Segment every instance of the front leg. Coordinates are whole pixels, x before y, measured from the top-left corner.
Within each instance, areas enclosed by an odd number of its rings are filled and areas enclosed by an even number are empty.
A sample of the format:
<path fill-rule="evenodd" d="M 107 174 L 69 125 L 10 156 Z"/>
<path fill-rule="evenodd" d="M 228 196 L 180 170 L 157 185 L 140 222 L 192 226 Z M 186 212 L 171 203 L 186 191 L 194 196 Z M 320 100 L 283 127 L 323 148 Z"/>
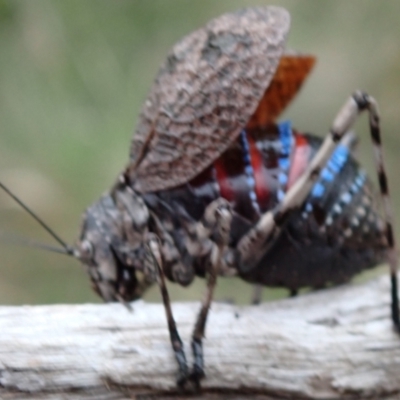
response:
<path fill-rule="evenodd" d="M 154 275 L 159 286 L 161 292 L 163 303 L 165 309 L 172 348 L 173 349 L 178 366 L 177 384 L 180 388 L 184 385 L 188 377 L 188 368 L 183 346 L 183 343 L 179 335 L 173 315 L 171 305 L 169 294 L 165 282 L 165 276 L 162 265 L 161 245 L 158 236 L 152 233 L 148 233 L 146 247 L 145 270 L 147 274 Z"/>
<path fill-rule="evenodd" d="M 204 361 L 202 343 L 205 333 L 205 328 L 208 314 L 221 264 L 221 257 L 228 244 L 232 217 L 232 210 L 229 202 L 222 198 L 219 198 L 208 205 L 205 212 L 202 220 L 196 226 L 195 230 L 197 238 L 195 240 L 201 243 L 208 242 L 210 250 L 206 257 L 206 263 L 207 285 L 206 292 L 201 305 L 200 311 L 197 318 L 192 336 L 192 340 L 191 345 L 194 357 L 193 369 L 190 376 L 197 388 L 199 388 L 200 380 L 205 376 L 204 371 Z"/>

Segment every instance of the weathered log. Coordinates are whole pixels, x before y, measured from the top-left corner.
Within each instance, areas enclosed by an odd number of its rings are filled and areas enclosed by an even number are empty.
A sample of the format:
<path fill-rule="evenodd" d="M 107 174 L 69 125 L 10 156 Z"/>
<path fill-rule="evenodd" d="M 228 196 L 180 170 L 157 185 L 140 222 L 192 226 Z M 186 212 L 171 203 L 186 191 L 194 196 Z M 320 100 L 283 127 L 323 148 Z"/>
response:
<path fill-rule="evenodd" d="M 190 398 L 206 399 L 275 399 L 279 398 L 332 399 L 400 399 L 400 337 L 393 329 L 389 313 L 390 292 L 387 277 L 382 277 L 363 286 L 350 285 L 256 306 L 240 306 L 214 303 L 210 315 L 204 346 L 207 376 L 203 383 L 203 392 Z M 133 313 L 118 304 L 0 307 L 0 399 L 108 399 L 146 398 L 148 394 L 164 399 L 189 397 L 190 391 L 176 394 L 175 381 L 176 364 L 170 346 L 164 311 L 161 304 L 150 304 L 140 301 L 132 303 Z M 191 363 L 190 336 L 199 305 L 195 303 L 174 303 L 173 311 Z"/>

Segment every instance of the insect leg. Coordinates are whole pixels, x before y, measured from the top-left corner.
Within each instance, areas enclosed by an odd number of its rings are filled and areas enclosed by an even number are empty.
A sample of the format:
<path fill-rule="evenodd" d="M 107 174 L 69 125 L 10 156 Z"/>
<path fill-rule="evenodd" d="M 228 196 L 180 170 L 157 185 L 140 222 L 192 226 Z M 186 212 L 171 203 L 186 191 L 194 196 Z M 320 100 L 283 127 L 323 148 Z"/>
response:
<path fill-rule="evenodd" d="M 171 305 L 169 294 L 166 285 L 164 272 L 162 266 L 162 261 L 160 243 L 158 238 L 155 234 L 149 233 L 147 237 L 147 254 L 148 268 L 152 269 L 156 276 L 156 279 L 160 289 L 166 314 L 171 343 L 178 366 L 177 386 L 183 386 L 187 380 L 188 376 L 188 368 L 186 358 L 183 347 L 183 343 L 179 335 L 173 315 Z"/>
<path fill-rule="evenodd" d="M 212 243 L 206 265 L 207 279 L 207 286 L 205 295 L 197 318 L 192 336 L 192 340 L 191 344 L 194 357 L 193 370 L 192 368 L 191 378 L 198 388 L 200 380 L 204 377 L 204 363 L 202 343 L 202 339 L 204 338 L 206 322 L 218 275 L 220 271 L 221 258 L 223 253 L 229 242 L 229 235 L 232 216 L 232 212 L 230 204 L 224 199 L 220 198 L 209 204 L 206 210 L 203 219 L 197 226 L 198 238 L 200 240 L 210 238 Z"/>
<path fill-rule="evenodd" d="M 368 110 L 371 135 L 374 146 L 375 157 L 381 194 L 383 199 L 386 227 L 386 234 L 388 246 L 388 261 L 390 265 L 391 280 L 392 314 L 392 319 L 397 329 L 400 330 L 398 295 L 397 270 L 398 259 L 393 231 L 393 216 L 381 147 L 379 116 L 376 102 L 372 97 L 365 93 L 357 91 L 349 98 L 335 118 L 331 130 L 314 157 L 303 174 L 287 192 L 281 203 L 272 210 L 262 215 L 257 223 L 240 241 L 237 246 L 237 262 L 240 270 L 246 272 L 255 267 L 262 257 L 268 250 L 279 236 L 290 216 L 294 211 L 302 206 L 319 176 L 322 169 L 330 157 L 337 144 L 353 125 L 360 113 Z"/>
<path fill-rule="evenodd" d="M 398 294 L 398 281 L 397 277 L 398 261 L 398 256 L 393 228 L 394 224 L 394 218 L 392 204 L 389 193 L 389 186 L 384 161 L 380 129 L 380 118 L 377 104 L 374 98 L 364 93 L 357 92 L 354 96 L 359 106 L 369 111 L 369 121 L 371 138 L 373 145 L 375 162 L 377 171 L 378 179 L 383 206 L 384 217 L 386 226 L 386 236 L 388 247 L 388 261 L 390 269 L 391 281 L 391 309 L 392 319 L 395 326 L 396 330 L 400 332 L 400 320 Z"/>

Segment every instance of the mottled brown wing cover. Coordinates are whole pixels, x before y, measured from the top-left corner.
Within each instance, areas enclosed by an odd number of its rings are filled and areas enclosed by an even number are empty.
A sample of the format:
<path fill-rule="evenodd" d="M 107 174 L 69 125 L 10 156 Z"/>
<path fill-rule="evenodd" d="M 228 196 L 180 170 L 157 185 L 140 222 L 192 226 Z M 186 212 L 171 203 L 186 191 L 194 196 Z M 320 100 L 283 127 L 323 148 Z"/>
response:
<path fill-rule="evenodd" d="M 277 70 L 270 84 L 258 105 L 257 109 L 250 119 L 247 125 L 248 128 L 263 127 L 274 121 L 287 106 L 299 90 L 306 77 L 307 77 L 315 63 L 315 57 L 309 55 L 295 54 L 288 53 L 283 55 L 281 59 Z"/>
<path fill-rule="evenodd" d="M 274 75 L 284 49 L 284 45 L 290 24 L 290 16 L 286 10 L 276 7 L 246 9 L 224 15 L 209 22 L 205 27 L 194 32 L 175 45 L 162 66 L 142 110 L 131 147 L 128 175 L 135 190 L 142 193 L 167 189 L 185 183 L 203 170 L 228 148 L 231 142 L 235 140 L 254 112 Z"/>

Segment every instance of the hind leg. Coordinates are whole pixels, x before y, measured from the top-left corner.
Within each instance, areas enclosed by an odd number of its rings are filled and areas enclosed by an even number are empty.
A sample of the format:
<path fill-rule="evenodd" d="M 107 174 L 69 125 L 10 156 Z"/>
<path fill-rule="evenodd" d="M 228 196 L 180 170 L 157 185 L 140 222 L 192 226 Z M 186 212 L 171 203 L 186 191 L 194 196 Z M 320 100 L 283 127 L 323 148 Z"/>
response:
<path fill-rule="evenodd" d="M 242 272 L 247 272 L 253 269 L 279 236 L 286 222 L 293 212 L 301 207 L 304 203 L 325 165 L 331 156 L 338 143 L 354 124 L 359 114 L 364 111 L 368 111 L 371 137 L 373 144 L 379 184 L 384 207 L 385 228 L 388 250 L 388 261 L 390 266 L 391 282 L 391 305 L 392 319 L 396 329 L 400 331 L 397 272 L 398 258 L 393 231 L 393 216 L 381 145 L 381 141 L 378 108 L 375 100 L 367 94 L 357 91 L 347 101 L 336 117 L 330 131 L 304 173 L 287 192 L 281 203 L 272 210 L 262 215 L 257 223 L 238 243 L 236 251 L 236 262 Z"/>

